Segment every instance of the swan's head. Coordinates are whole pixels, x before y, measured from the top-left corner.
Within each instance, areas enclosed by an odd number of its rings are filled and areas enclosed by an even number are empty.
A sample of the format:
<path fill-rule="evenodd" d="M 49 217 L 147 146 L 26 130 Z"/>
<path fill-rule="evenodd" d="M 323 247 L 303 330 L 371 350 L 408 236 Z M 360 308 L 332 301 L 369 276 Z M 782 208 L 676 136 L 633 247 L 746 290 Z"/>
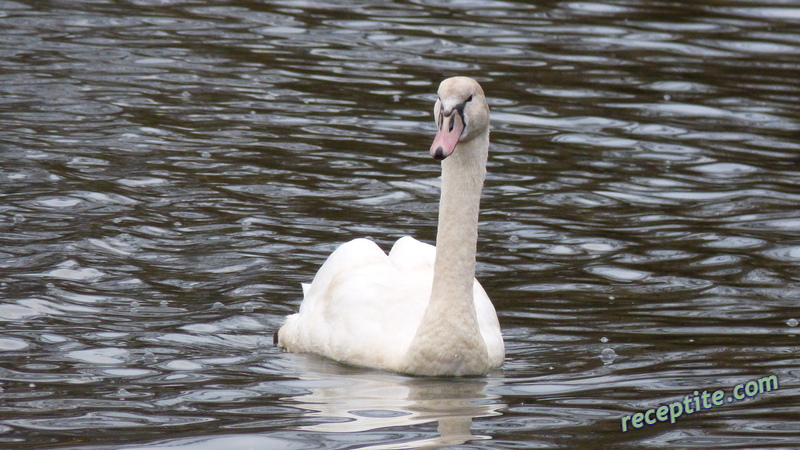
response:
<path fill-rule="evenodd" d="M 441 82 L 438 91 L 438 97 L 434 109 L 434 117 L 437 128 L 437 132 L 430 150 L 431 156 L 438 160 L 442 160 L 451 155 L 459 142 L 467 142 L 486 133 L 489 123 L 489 110 L 484 93 L 480 85 L 474 79 L 459 76 L 446 79 Z"/>

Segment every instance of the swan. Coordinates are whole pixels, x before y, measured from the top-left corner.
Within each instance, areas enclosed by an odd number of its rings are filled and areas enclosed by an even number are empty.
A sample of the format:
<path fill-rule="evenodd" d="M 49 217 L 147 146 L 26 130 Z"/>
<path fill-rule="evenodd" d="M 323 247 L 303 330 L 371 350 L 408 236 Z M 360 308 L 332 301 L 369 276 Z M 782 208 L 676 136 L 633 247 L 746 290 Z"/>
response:
<path fill-rule="evenodd" d="M 318 354 L 346 364 L 420 376 L 480 376 L 502 365 L 505 353 L 502 335 L 495 308 L 479 282 L 474 278 L 480 197 L 485 176 L 489 142 L 489 108 L 482 88 L 474 79 L 454 76 L 441 82 L 434 108 L 434 117 L 437 129 L 429 154 L 441 162 L 442 176 L 436 247 L 406 236 L 396 241 L 388 255 L 373 242 L 362 237 L 340 245 L 329 257 L 316 274 L 311 284 L 303 284 L 304 297 L 297 313 L 288 316 L 276 335 L 276 344 L 286 351 Z"/>

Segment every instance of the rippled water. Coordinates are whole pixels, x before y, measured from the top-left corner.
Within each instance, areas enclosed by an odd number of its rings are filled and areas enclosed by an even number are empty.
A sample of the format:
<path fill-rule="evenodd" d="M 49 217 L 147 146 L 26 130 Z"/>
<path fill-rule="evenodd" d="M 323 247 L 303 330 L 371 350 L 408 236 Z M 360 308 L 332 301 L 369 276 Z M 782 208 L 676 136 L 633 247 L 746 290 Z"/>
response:
<path fill-rule="evenodd" d="M 642 2 L 426 2 L 221 2 L 136 0 L 128 2 L 0 2 L 0 447 L 147 448 L 401 448 L 465 443 L 472 447 L 792 447 L 800 444 L 800 271 L 800 6 L 780 1 Z M 281 353 L 272 346 L 272 333 L 300 303 L 301 287 L 340 242 L 367 235 L 386 247 L 403 234 L 434 241 L 439 167 L 426 153 L 434 132 L 430 114 L 438 81 L 455 74 L 479 78 L 492 104 L 492 154 L 483 202 L 478 275 L 497 307 L 507 344 L 506 365 L 485 379 L 429 380 L 354 369 L 312 357 Z M 696 391 L 725 390 L 770 375 L 778 376 L 780 389 L 622 433 L 621 418 L 678 401 Z"/>

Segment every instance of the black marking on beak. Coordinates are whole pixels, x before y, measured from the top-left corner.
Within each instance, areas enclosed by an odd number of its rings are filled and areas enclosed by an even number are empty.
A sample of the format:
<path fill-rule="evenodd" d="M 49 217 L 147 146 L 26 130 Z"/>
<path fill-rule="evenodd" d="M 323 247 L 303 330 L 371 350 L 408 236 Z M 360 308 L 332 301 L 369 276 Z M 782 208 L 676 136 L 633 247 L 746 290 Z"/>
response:
<path fill-rule="evenodd" d="M 455 107 L 454 110 L 457 111 L 462 122 L 462 134 L 466 130 L 467 126 L 466 121 L 466 117 L 464 111 L 467 103 L 472 101 L 472 95 L 466 100 L 460 104 Z M 450 131 L 452 131 L 454 124 L 454 118 L 452 116 L 450 126 Z"/>
<path fill-rule="evenodd" d="M 444 152 L 443 148 L 440 145 L 435 151 L 434 156 L 433 154 L 434 159 L 438 161 L 443 161 L 441 160 L 445 159 Z"/>

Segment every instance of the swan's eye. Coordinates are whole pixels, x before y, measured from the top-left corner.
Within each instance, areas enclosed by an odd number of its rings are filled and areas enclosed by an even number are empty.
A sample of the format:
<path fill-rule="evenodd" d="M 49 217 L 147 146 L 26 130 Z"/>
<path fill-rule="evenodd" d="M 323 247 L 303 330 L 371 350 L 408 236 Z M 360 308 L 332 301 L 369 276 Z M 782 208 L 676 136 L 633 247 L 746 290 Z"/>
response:
<path fill-rule="evenodd" d="M 473 97 L 471 94 L 468 99 L 467 98 L 466 102 L 471 102 L 473 98 Z"/>

